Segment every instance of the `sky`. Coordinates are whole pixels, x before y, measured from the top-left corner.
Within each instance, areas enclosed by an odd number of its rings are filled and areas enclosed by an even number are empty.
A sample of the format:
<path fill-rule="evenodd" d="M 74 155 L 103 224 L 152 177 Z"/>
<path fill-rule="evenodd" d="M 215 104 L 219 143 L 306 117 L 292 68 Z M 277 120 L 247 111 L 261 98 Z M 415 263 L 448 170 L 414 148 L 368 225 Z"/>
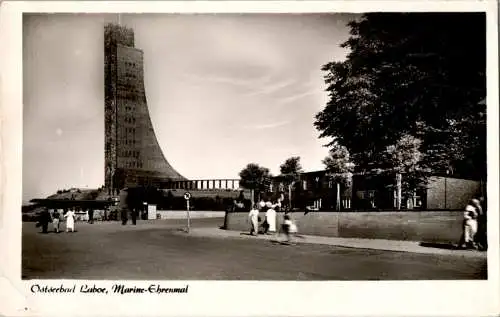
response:
<path fill-rule="evenodd" d="M 121 14 L 120 23 L 135 30 L 135 46 L 144 52 L 144 78 L 148 106 L 158 142 L 170 164 L 185 177 L 192 179 L 237 178 L 240 171 L 250 162 L 269 168 L 274 175 L 279 175 L 279 166 L 290 156 L 300 156 L 304 171 L 322 170 L 322 161 L 328 153 L 328 139 L 319 139 L 319 133 L 313 125 L 315 114 L 323 109 L 328 98 L 321 67 L 329 61 L 342 61 L 348 52 L 339 45 L 349 37 L 346 23 L 356 16 L 334 14 Z M 36 14 L 23 17 L 23 201 L 52 194 L 60 188 L 96 188 L 104 184 L 104 77 L 103 32 L 105 23 L 118 21 L 118 14 Z"/>

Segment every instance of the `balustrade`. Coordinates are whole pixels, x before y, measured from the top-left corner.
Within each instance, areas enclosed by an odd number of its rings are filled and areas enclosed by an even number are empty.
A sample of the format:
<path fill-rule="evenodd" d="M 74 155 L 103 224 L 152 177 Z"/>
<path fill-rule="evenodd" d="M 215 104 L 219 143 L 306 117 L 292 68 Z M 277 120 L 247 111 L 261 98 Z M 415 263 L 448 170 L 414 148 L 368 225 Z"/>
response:
<path fill-rule="evenodd" d="M 239 188 L 239 180 L 235 179 L 205 179 L 203 180 L 177 181 L 173 181 L 167 182 L 162 184 L 165 189 L 203 190 L 220 190 L 225 189 L 234 190 Z"/>

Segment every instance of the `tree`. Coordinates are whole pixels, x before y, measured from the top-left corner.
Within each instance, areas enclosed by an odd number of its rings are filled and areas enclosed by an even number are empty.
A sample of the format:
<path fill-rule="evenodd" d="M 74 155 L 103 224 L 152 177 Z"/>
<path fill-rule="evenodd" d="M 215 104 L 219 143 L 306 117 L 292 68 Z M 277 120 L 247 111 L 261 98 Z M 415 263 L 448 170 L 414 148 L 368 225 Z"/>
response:
<path fill-rule="evenodd" d="M 347 187 L 351 185 L 352 175 L 352 168 L 353 166 L 350 160 L 349 152 L 346 147 L 341 145 L 335 142 L 332 147 L 329 151 L 329 155 L 323 160 L 323 164 L 326 166 L 327 174 L 336 184 L 337 189 L 336 196 L 336 211 L 340 210 L 340 188 L 341 184 Z"/>
<path fill-rule="evenodd" d="M 324 110 L 316 115 L 315 127 L 321 132 L 321 137 L 334 137 L 335 141 L 347 148 L 358 170 L 364 174 L 385 168 L 387 148 L 394 145 L 407 135 L 415 137 L 421 141 L 422 165 L 428 170 L 436 172 L 452 171 L 477 177 L 486 175 L 485 120 L 485 104 L 478 103 L 486 97 L 486 26 L 484 13 L 371 13 L 349 23 L 351 37 L 341 46 L 350 50 L 345 61 L 333 61 L 323 66 L 329 99 Z"/>
<path fill-rule="evenodd" d="M 247 189 L 251 189 L 251 195 L 252 207 L 255 200 L 255 193 L 260 194 L 260 192 L 265 191 L 269 188 L 271 181 L 272 176 L 268 168 L 262 167 L 255 163 L 250 163 L 239 173 L 240 179 L 240 186 Z"/>
<path fill-rule="evenodd" d="M 300 173 L 303 171 L 300 162 L 300 156 L 291 157 L 286 160 L 280 167 L 281 178 L 284 180 L 288 188 L 288 192 L 289 206 L 291 209 L 292 205 L 292 189 L 295 184 L 300 180 Z"/>
<path fill-rule="evenodd" d="M 401 209 L 402 194 L 413 194 L 418 184 L 426 180 L 426 174 L 421 165 L 423 154 L 420 152 L 421 140 L 409 135 L 403 135 L 397 142 L 395 145 L 388 146 L 386 150 L 387 156 L 386 161 L 390 167 L 386 170 L 396 174 L 396 209 Z"/>
<path fill-rule="evenodd" d="M 95 200 L 98 196 L 100 191 L 98 190 L 93 190 L 88 192 L 87 192 L 84 198 L 84 199 L 91 200 Z"/>

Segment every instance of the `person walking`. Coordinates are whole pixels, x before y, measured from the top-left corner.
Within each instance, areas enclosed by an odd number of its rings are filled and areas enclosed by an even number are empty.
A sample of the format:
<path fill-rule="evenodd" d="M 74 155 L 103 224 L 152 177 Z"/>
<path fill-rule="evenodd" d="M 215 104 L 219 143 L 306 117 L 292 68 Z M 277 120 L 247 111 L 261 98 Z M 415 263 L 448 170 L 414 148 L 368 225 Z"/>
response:
<path fill-rule="evenodd" d="M 60 215 L 57 209 L 54 209 L 52 215 L 52 221 L 55 233 L 59 233 Z"/>
<path fill-rule="evenodd" d="M 121 215 L 122 225 L 126 225 L 128 221 L 128 212 L 126 208 L 122 208 L 121 211 Z"/>
<path fill-rule="evenodd" d="M 266 219 L 268 231 L 267 229 L 266 234 L 267 232 L 274 233 L 276 232 L 276 212 L 273 208 L 272 203 L 271 205 L 270 201 L 266 207 L 268 208 L 266 212 Z"/>
<path fill-rule="evenodd" d="M 91 207 L 88 211 L 88 222 L 89 224 L 93 224 L 94 222 L 94 211 Z"/>
<path fill-rule="evenodd" d="M 478 219 L 477 217 L 478 227 L 475 239 L 479 249 L 485 251 L 487 250 L 487 226 L 486 205 L 484 197 L 480 197 L 479 199 L 475 199 L 473 202 L 478 212 Z"/>
<path fill-rule="evenodd" d="M 477 232 L 478 225 L 477 221 L 478 215 L 478 210 L 476 206 L 476 203 L 473 198 L 465 208 L 463 224 L 463 240 L 461 246 L 463 248 L 472 248 L 477 249 L 476 243 L 474 239 Z"/>
<path fill-rule="evenodd" d="M 281 232 L 282 232 L 286 235 L 286 239 L 285 243 L 287 244 L 291 242 L 293 242 L 291 238 L 293 236 L 297 233 L 297 227 L 295 223 L 292 220 L 289 214 L 285 214 L 284 217 L 284 221 L 281 227 Z"/>
<path fill-rule="evenodd" d="M 137 215 L 136 209 L 134 208 L 133 207 L 131 211 L 132 223 L 134 225 L 136 225 Z"/>
<path fill-rule="evenodd" d="M 269 229 L 269 225 L 267 221 L 267 209 L 265 201 L 262 198 L 258 204 L 258 207 L 260 211 L 260 212 L 264 214 L 264 219 L 261 225 L 262 227 L 262 233 L 266 235 Z"/>
<path fill-rule="evenodd" d="M 67 211 L 67 212 L 64 216 L 65 219 L 66 217 L 66 232 L 69 232 L 71 229 L 71 232 L 74 232 L 75 228 L 75 213 L 73 209 L 71 209 Z"/>
<path fill-rule="evenodd" d="M 37 227 L 41 226 L 42 228 L 42 233 L 48 233 L 48 225 L 51 221 L 51 217 L 49 212 L 48 209 L 44 208 L 43 209 L 40 214 L 39 218 L 39 222 L 37 223 Z"/>
<path fill-rule="evenodd" d="M 259 215 L 259 209 L 257 204 L 255 204 L 249 213 L 249 219 L 251 227 L 250 231 L 250 235 L 258 235 Z"/>

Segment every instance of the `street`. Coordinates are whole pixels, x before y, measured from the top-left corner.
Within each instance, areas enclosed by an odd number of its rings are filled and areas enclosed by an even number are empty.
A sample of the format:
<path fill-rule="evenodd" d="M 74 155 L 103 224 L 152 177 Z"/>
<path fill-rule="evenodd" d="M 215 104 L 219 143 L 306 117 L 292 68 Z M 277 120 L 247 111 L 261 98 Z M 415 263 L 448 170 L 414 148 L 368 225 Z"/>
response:
<path fill-rule="evenodd" d="M 40 234 L 34 223 L 23 223 L 22 249 L 22 279 L 47 279 L 166 280 L 365 280 L 486 279 L 486 259 L 453 255 L 436 255 L 336 247 L 325 245 L 300 243 L 296 245 L 284 245 L 263 240 L 195 237 L 179 231 L 185 227 L 185 219 L 146 222 L 140 221 L 137 226 L 127 225 L 122 227 L 117 221 L 91 224 L 77 223 L 75 233 L 57 233 Z M 224 220 L 220 218 L 192 219 L 191 225 L 195 228 L 220 226 Z"/>

